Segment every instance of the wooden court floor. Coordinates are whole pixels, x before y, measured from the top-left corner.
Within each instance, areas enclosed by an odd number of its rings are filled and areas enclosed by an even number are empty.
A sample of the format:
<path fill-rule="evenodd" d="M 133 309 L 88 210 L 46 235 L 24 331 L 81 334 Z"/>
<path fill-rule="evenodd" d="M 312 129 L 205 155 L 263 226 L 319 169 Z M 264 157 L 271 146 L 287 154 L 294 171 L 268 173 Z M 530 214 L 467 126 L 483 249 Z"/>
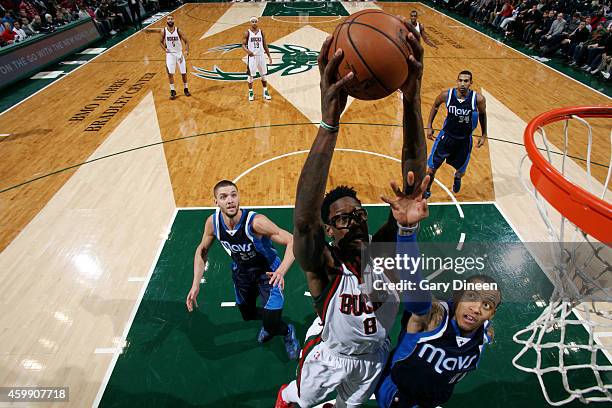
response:
<path fill-rule="evenodd" d="M 520 182 L 517 169 L 524 152 L 521 135 L 527 121 L 539 113 L 562 106 L 611 104 L 607 97 L 419 3 L 338 3 L 320 10 L 288 10 L 267 3 L 187 4 L 173 13 L 177 25 L 190 41 L 188 68 L 191 98 L 181 95 L 181 80 L 176 76 L 179 99 L 170 102 L 164 55 L 159 45 L 159 34 L 139 32 L 30 98 L 0 115 L 0 132 L 11 135 L 0 139 L 0 285 L 5 289 L 0 301 L 0 385 L 70 385 L 72 406 L 90 405 L 101 396 L 100 389 L 117 359 L 163 243 L 168 239 L 175 208 L 211 206 L 211 187 L 221 178 L 237 180 L 242 194 L 242 206 L 293 205 L 297 178 L 320 119 L 316 56 L 322 42 L 345 15 L 371 7 L 407 16 L 414 7 L 440 48 L 426 48 L 422 98 L 425 117 L 440 90 L 454 86 L 457 73 L 467 68 L 474 73 L 474 89 L 487 97 L 490 141 L 483 148 L 474 150 L 462 191 L 455 197 L 442 187 L 451 184 L 451 173 L 446 167 L 439 172 L 440 185 L 433 188 L 433 202 L 495 202 L 521 239 L 534 242 L 547 240 L 545 228 Z M 373 204 L 392 178 L 398 178 L 401 143 L 401 102 L 397 94 L 375 102 L 352 100 L 342 117 L 343 124 L 328 185 L 350 184 L 356 187 L 364 203 Z M 237 47 L 251 15 L 258 15 L 274 56 L 269 82 L 273 100 L 262 101 L 260 82 L 255 83 L 256 100 L 248 103 L 242 52 Z M 610 122 L 594 121 L 593 174 L 600 183 L 604 180 L 610 156 Z M 577 135 L 569 152 L 578 158 L 570 164 L 578 178 L 584 177 L 585 137 L 581 127 L 571 125 Z M 558 148 L 563 137 L 558 125 L 548 135 Z M 439 129 L 445 116 L 442 108 L 434 124 Z"/>

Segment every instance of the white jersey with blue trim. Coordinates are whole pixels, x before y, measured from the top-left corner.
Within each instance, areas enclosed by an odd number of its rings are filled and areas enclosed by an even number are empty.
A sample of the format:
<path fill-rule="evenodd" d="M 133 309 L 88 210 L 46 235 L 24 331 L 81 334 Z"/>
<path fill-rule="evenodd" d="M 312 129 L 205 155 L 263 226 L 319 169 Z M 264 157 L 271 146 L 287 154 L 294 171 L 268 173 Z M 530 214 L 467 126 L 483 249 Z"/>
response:
<path fill-rule="evenodd" d="M 270 271 L 275 271 L 281 263 L 281 261 L 269 238 L 265 236 L 259 237 L 253 230 L 253 221 L 257 213 L 249 210 L 242 209 L 242 216 L 233 230 L 225 225 L 221 211 L 217 209 L 213 217 L 213 228 L 215 237 L 219 240 L 224 249 L 233 260 L 237 267 L 243 271 L 249 271 L 263 273 Z"/>

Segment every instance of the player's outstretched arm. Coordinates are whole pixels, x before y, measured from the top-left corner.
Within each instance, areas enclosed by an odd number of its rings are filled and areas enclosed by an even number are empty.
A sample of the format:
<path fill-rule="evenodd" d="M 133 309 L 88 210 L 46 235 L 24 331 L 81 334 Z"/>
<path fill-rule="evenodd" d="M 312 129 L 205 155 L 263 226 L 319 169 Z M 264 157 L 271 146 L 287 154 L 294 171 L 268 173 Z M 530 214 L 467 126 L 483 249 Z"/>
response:
<path fill-rule="evenodd" d="M 256 234 L 268 237 L 269 239 L 278 244 L 286 246 L 285 254 L 281 263 L 275 272 L 266 272 L 270 278 L 270 284 L 277 285 L 284 289 L 284 277 L 293 263 L 295 258 L 293 251 L 293 236 L 288 232 L 280 228 L 268 218 L 261 214 L 255 216 L 253 223 L 253 229 Z"/>
<path fill-rule="evenodd" d="M 425 27 L 422 23 L 421 25 L 421 36 L 425 43 L 430 46 L 437 49 L 438 47 L 437 45 L 430 40 L 426 32 L 425 31 Z"/>
<path fill-rule="evenodd" d="M 429 176 L 425 176 L 420 184 L 415 184 L 415 174 L 410 170 L 407 175 L 407 184 L 414 193 L 410 195 L 405 194 L 395 182 L 390 183 L 395 195 L 394 199 L 381 195 L 381 199 L 390 205 L 394 219 L 397 223 L 398 228 L 396 242 L 396 250 L 397 256 L 415 258 L 420 257 L 420 251 L 417 242 L 417 235 L 419 222 L 428 217 L 429 213 L 426 199 L 422 196 L 429 183 Z M 419 266 L 416 270 L 399 270 L 399 277 L 404 281 L 413 283 L 415 289 L 403 292 L 401 300 L 405 311 L 411 313 L 411 323 L 419 328 L 416 332 L 422 331 L 429 323 L 433 314 L 432 299 L 430 292 L 426 290 L 421 290 L 419 284 L 423 280 Z"/>
<path fill-rule="evenodd" d="M 481 128 L 482 134 L 479 139 L 477 145 L 478 148 L 482 147 L 485 143 L 487 138 L 487 123 L 486 104 L 486 100 L 484 96 L 480 94 L 477 94 L 477 105 L 479 120 Z"/>
<path fill-rule="evenodd" d="M 207 253 L 214 240 L 213 227 L 213 217 L 211 214 L 206 221 L 201 242 L 196 249 L 194 257 L 194 275 L 191 288 L 186 299 L 186 305 L 189 312 L 193 312 L 194 306 L 198 308 L 197 297 L 199 293 L 200 284 L 204 271 L 207 258 Z"/>
<path fill-rule="evenodd" d="M 426 165 L 427 151 L 421 107 L 421 83 L 423 72 L 423 57 L 424 51 L 420 41 L 419 33 L 405 17 L 401 19 L 409 31 L 406 40 L 410 45 L 413 51 L 413 55 L 409 56 L 408 61 L 410 75 L 401 88 L 403 95 L 403 134 L 402 165 L 403 191 L 411 195 L 412 186 L 407 183 L 407 175 L 409 170 L 414 173 L 416 186 L 420 185 L 426 174 Z"/>
<path fill-rule="evenodd" d="M 294 216 L 294 253 L 300 265 L 305 272 L 310 291 L 313 297 L 319 296 L 327 285 L 328 281 L 326 264 L 328 259 L 322 223 L 320 213 L 330 166 L 338 134 L 340 116 L 346 105 L 348 95 L 342 87 L 354 77 L 352 71 L 340 80 L 336 80 L 337 68 L 342 58 L 342 51 L 338 50 L 332 59 L 328 63 L 327 55 L 332 39 L 331 35 L 324 41 L 318 60 L 320 75 L 321 102 L 322 122 L 300 175 L 297 188 Z"/>
<path fill-rule="evenodd" d="M 448 90 L 443 90 L 437 97 L 433 105 L 428 118 L 426 130 L 427 139 L 434 140 L 434 136 L 433 123 L 436 116 L 439 108 L 441 104 L 445 102 L 448 96 Z"/>
<path fill-rule="evenodd" d="M 407 171 L 411 170 L 416 175 L 416 184 L 419 185 L 426 173 L 426 145 L 421 108 L 421 99 L 420 94 L 423 69 L 423 48 L 420 42 L 419 34 L 411 23 L 406 18 L 398 16 L 409 31 L 406 40 L 415 54 L 408 57 L 408 62 L 410 74 L 406 82 L 401 88 L 403 95 L 403 141 L 401 170 L 402 168 L 402 189 L 408 194 L 412 194 L 412 187 L 407 184 Z M 395 221 L 391 215 L 387 222 L 374 234 L 373 241 L 395 241 L 395 235 L 397 228 Z"/>

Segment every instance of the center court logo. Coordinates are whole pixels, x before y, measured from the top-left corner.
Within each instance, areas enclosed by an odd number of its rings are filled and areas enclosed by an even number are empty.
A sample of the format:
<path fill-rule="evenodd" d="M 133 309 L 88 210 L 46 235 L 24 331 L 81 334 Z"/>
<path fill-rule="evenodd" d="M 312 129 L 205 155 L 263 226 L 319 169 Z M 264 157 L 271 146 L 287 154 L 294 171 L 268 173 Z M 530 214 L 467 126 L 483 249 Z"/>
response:
<path fill-rule="evenodd" d="M 280 76 L 295 75 L 308 71 L 317 65 L 318 51 L 314 51 L 302 46 L 290 44 L 285 44 L 281 46 L 273 45 L 268 45 L 274 63 L 268 65 L 268 71 L 267 76 L 272 75 L 280 72 Z M 194 75 L 201 78 L 220 81 L 247 81 L 246 66 L 244 70 L 240 72 L 233 72 L 225 71 L 216 65 L 211 70 L 194 66 Z M 242 44 L 227 44 L 209 49 L 206 53 L 215 52 L 221 52 L 224 54 L 234 50 L 241 49 Z M 258 73 L 256 77 L 260 77 Z"/>

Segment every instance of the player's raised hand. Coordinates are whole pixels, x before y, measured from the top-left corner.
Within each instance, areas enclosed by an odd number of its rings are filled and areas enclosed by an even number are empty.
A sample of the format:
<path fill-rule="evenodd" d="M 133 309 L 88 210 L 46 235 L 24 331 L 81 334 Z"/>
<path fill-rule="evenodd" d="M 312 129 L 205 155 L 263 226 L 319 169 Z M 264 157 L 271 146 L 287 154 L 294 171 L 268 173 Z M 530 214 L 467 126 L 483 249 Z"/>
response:
<path fill-rule="evenodd" d="M 267 276 L 270 277 L 269 283 L 273 286 L 280 286 L 280 288 L 284 290 L 284 274 L 280 272 L 278 270 L 274 272 L 266 272 Z"/>
<path fill-rule="evenodd" d="M 423 197 L 423 193 L 426 189 L 430 179 L 428 174 L 422 181 L 419 187 L 414 189 L 412 194 L 408 195 L 402 192 L 402 191 L 395 181 L 391 181 L 390 185 L 395 194 L 395 198 L 390 198 L 381 194 L 381 199 L 385 202 L 390 205 L 394 217 L 399 224 L 405 226 L 413 225 L 429 216 L 427 201 Z M 415 177 L 413 172 L 409 171 L 407 177 L 407 182 L 408 186 L 414 185 Z"/>
<path fill-rule="evenodd" d="M 192 312 L 194 309 L 194 305 L 196 309 L 197 308 L 199 307 L 197 301 L 197 297 L 199 293 L 199 287 L 192 287 L 187 296 L 186 301 L 186 305 L 189 312 Z"/>
<path fill-rule="evenodd" d="M 337 70 L 340 63 L 343 58 L 343 51 L 339 48 L 330 61 L 326 60 L 333 37 L 329 36 L 323 43 L 318 59 L 318 63 L 320 75 L 321 104 L 322 120 L 327 124 L 331 126 L 337 126 L 339 122 L 340 116 L 346 106 L 348 95 L 343 86 L 353 79 L 354 73 L 350 72 L 341 79 L 337 80 Z"/>
<path fill-rule="evenodd" d="M 421 37 L 417 30 L 407 18 L 398 16 L 408 31 L 405 40 L 410 46 L 413 52 L 413 54 L 409 56 L 407 62 L 409 66 L 409 75 L 407 80 L 400 89 L 403 91 L 404 97 L 408 100 L 414 97 L 417 92 L 420 92 L 420 83 L 423 73 L 423 47 L 420 41 Z"/>

